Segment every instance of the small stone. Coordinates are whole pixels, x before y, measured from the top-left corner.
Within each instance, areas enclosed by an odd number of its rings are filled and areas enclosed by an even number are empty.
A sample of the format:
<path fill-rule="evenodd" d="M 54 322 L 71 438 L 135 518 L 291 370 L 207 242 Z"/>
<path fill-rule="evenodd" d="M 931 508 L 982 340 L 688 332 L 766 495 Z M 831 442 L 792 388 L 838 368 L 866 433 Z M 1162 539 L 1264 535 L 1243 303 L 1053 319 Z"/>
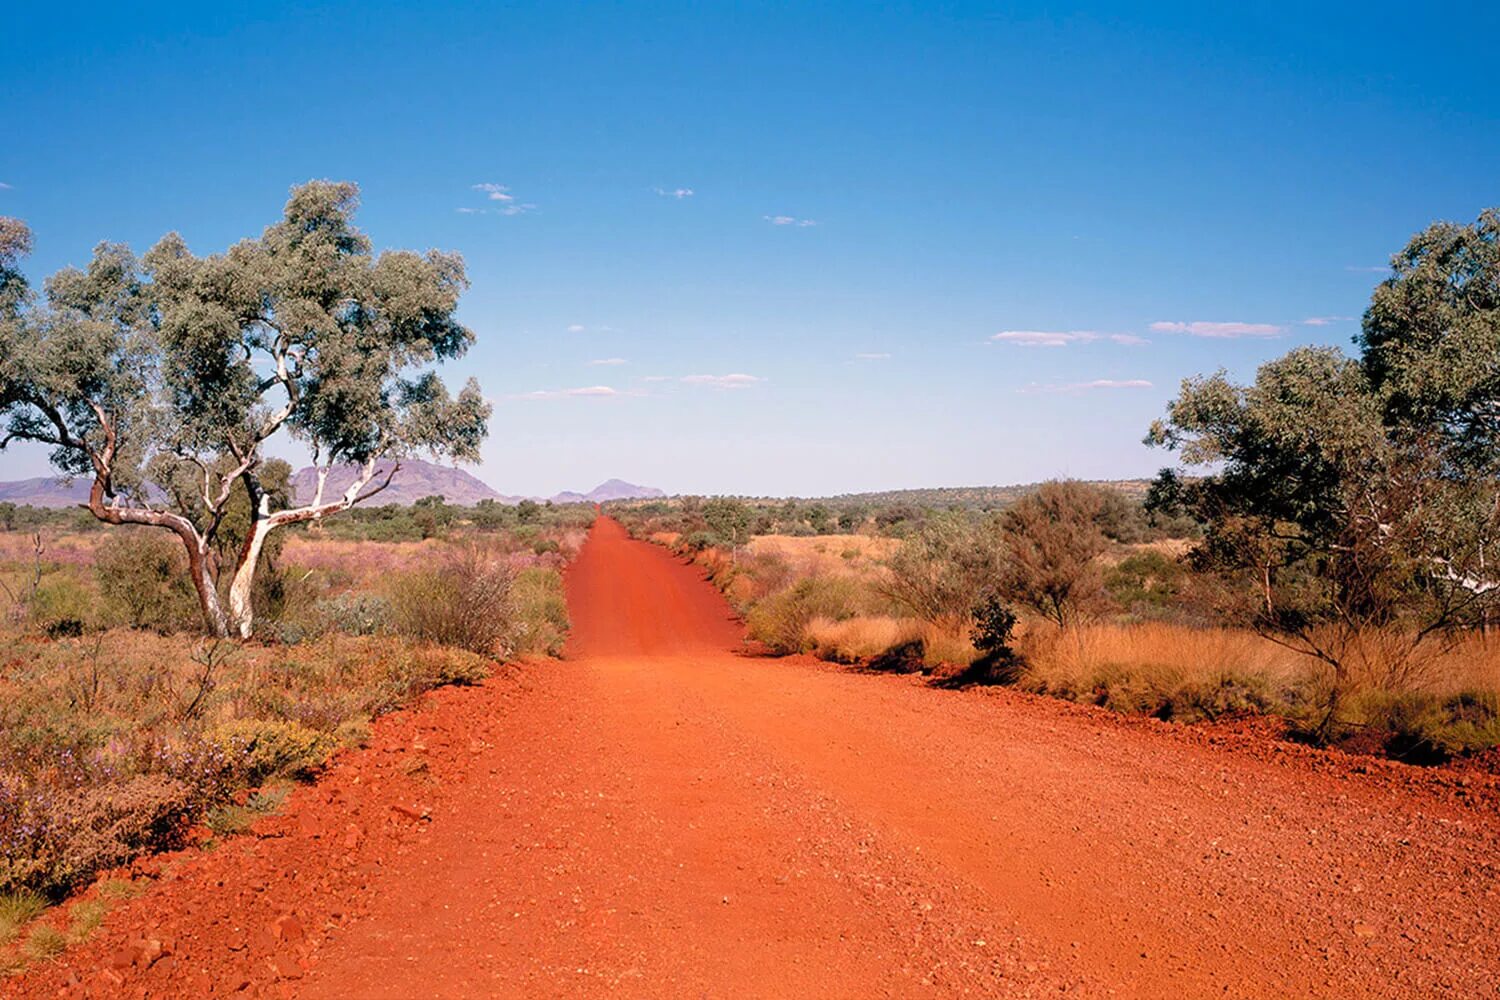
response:
<path fill-rule="evenodd" d="M 1353 926 L 1354 934 L 1358 937 L 1367 939 L 1375 937 L 1378 933 L 1376 928 L 1368 923 L 1358 922 Z"/>

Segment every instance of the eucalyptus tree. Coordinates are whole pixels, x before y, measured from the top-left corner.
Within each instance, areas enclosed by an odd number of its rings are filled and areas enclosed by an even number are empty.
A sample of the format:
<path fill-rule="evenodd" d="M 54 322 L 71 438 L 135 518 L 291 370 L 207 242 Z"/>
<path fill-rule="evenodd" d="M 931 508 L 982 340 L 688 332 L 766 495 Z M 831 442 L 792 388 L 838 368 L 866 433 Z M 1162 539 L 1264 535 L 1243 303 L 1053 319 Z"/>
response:
<path fill-rule="evenodd" d="M 181 538 L 206 625 L 215 634 L 251 635 L 253 581 L 267 537 L 280 526 L 328 517 L 376 495 L 390 483 L 407 454 L 475 461 L 491 410 L 472 379 L 454 395 L 431 368 L 465 353 L 475 337 L 454 315 L 467 281 L 462 259 L 453 253 L 388 250 L 377 254 L 354 224 L 359 192 L 354 184 L 316 181 L 294 188 L 280 220 L 222 253 L 198 256 L 173 232 L 139 259 L 122 244 L 100 244 L 86 268 L 65 268 L 48 279 L 40 297 L 30 288 L 18 264 L 30 248 L 30 232 L 16 220 L 0 219 L 0 417 L 6 422 L 0 448 L 19 439 L 52 445 L 51 461 L 62 474 L 91 478 L 87 508 L 104 523 L 160 526 Z M 304 443 L 317 469 L 314 496 L 291 501 L 263 447 L 279 433 Z M 214 549 L 238 496 L 246 502 L 248 520 L 231 566 Z M 341 494 L 327 494 L 329 471 L 342 463 L 356 466 L 354 480 Z M 227 609 L 220 600 L 220 583 L 227 580 Z"/>
<path fill-rule="evenodd" d="M 1500 593 L 1500 452 L 1500 215 L 1488 210 L 1470 227 L 1441 222 L 1416 235 L 1392 261 L 1392 275 L 1377 287 L 1363 321 L 1358 358 L 1331 347 L 1300 348 L 1262 366 L 1251 385 L 1236 385 L 1224 374 L 1188 379 L 1146 442 L 1176 450 L 1185 464 L 1208 473 L 1190 482 L 1167 473 L 1158 492 L 1180 499 L 1207 528 L 1195 560 L 1231 583 L 1229 605 L 1266 636 L 1327 663 L 1334 671 L 1325 735 L 1350 680 L 1351 659 L 1376 649 L 1381 668 L 1397 676 L 1410 670 L 1418 651 L 1488 622 Z"/>

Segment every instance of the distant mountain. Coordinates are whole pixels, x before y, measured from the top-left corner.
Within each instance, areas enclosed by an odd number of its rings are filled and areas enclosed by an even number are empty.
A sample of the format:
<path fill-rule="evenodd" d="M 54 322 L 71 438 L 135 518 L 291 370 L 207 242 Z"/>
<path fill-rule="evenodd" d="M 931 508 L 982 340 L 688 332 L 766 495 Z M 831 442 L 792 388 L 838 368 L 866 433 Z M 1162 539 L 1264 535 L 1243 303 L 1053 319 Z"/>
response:
<path fill-rule="evenodd" d="M 587 493 L 564 491 L 547 498 L 501 494 L 474 476 L 462 470 L 413 459 L 403 461 L 390 486 L 370 502 L 376 504 L 411 504 L 425 496 L 440 495 L 449 505 L 472 506 L 485 499 L 507 504 L 514 504 L 526 499 L 557 504 L 596 503 L 619 499 L 643 499 L 666 496 L 663 490 L 639 486 L 617 479 L 608 480 Z M 309 502 L 316 489 L 316 471 L 312 466 L 297 471 L 292 480 L 295 495 L 300 502 Z M 341 466 L 331 471 L 325 490 L 325 497 L 338 497 L 354 480 L 356 469 L 352 466 Z M 374 482 L 382 481 L 387 464 L 382 462 Z"/>
<path fill-rule="evenodd" d="M 55 477 L 39 477 L 20 481 L 0 482 L 0 502 L 9 502 L 19 505 L 48 508 L 59 508 L 75 506 L 87 502 L 92 480 L 88 477 L 79 477 L 68 483 Z"/>
<path fill-rule="evenodd" d="M 411 504 L 425 496 L 440 495 L 449 505 L 471 506 L 485 499 L 514 505 L 527 497 L 501 494 L 476 477 L 462 470 L 415 459 L 403 461 L 391 485 L 371 500 L 372 504 Z M 0 501 L 37 507 L 59 508 L 79 505 L 87 501 L 91 478 L 80 477 L 67 484 L 55 477 L 38 477 L 19 481 L 0 482 Z M 530 497 L 539 502 L 550 500 L 553 504 L 601 503 L 613 500 L 651 499 L 667 495 L 662 490 L 633 484 L 617 479 L 609 479 L 586 493 L 563 491 L 549 498 Z M 307 466 L 294 474 L 291 483 L 294 495 L 299 502 L 310 502 L 316 491 L 316 469 Z M 330 499 L 340 496 L 355 479 L 355 466 L 338 466 L 331 471 L 323 493 Z M 380 463 L 374 483 L 381 482 L 390 463 Z"/>
<path fill-rule="evenodd" d="M 619 479 L 609 479 L 580 497 L 583 502 L 600 503 L 615 500 L 651 499 L 665 497 L 666 492 L 658 488 L 638 486 Z M 576 502 L 575 501 L 558 499 L 564 496 L 578 496 L 571 493 L 561 493 L 552 498 L 554 503 Z"/>
<path fill-rule="evenodd" d="M 441 495 L 451 505 L 470 506 L 485 498 L 501 502 L 516 502 L 519 498 L 506 498 L 474 476 L 462 470 L 415 459 L 404 459 L 390 485 L 369 502 L 376 505 L 391 504 L 409 505 L 426 496 Z M 333 467 L 324 488 L 324 499 L 340 497 L 356 479 L 357 466 L 346 465 Z M 317 471 L 310 466 L 296 471 L 291 480 L 294 496 L 299 503 L 310 503 L 317 489 Z M 388 460 L 377 464 L 377 473 L 371 484 L 382 482 L 391 465 Z"/>

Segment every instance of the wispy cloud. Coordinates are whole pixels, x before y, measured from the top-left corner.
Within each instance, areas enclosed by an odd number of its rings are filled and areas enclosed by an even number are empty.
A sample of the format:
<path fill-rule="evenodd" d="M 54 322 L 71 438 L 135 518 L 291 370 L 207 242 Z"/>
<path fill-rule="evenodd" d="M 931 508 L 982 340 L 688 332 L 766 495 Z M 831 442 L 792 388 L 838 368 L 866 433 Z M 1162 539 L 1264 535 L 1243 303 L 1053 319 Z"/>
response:
<path fill-rule="evenodd" d="M 588 364 L 596 366 L 613 366 L 624 365 L 628 363 L 626 359 L 616 357 L 614 358 L 608 358 L 591 360 Z"/>
<path fill-rule="evenodd" d="M 1346 265 L 1344 269 L 1346 272 L 1361 273 L 1376 273 L 1385 274 L 1389 273 L 1391 269 L 1389 265 Z"/>
<path fill-rule="evenodd" d="M 780 227 L 797 227 L 801 228 L 817 226 L 817 221 L 788 215 L 766 215 L 762 217 L 771 224 Z"/>
<path fill-rule="evenodd" d="M 0 190 L 12 190 L 12 185 L 4 182 L 0 182 Z"/>
<path fill-rule="evenodd" d="M 1316 316 L 1303 319 L 1300 325 L 1316 327 L 1321 327 L 1339 323 L 1352 321 L 1355 317 L 1347 316 Z"/>
<path fill-rule="evenodd" d="M 683 376 L 680 381 L 686 384 L 705 386 L 718 389 L 744 389 L 767 380 L 760 377 L 742 373 L 731 373 L 723 375 L 707 375 L 709 374 Z"/>
<path fill-rule="evenodd" d="M 609 386 L 598 385 L 554 390 L 540 390 L 519 394 L 512 398 L 527 400 L 535 400 L 573 398 L 613 397 L 624 394 Z"/>
<path fill-rule="evenodd" d="M 1146 339 L 1131 334 L 1108 334 L 1085 330 L 1062 331 L 1007 330 L 991 335 L 989 341 L 1026 347 L 1043 347 L 1056 348 L 1078 343 L 1087 343 L 1105 340 L 1121 345 L 1134 346 L 1149 343 Z"/>
<path fill-rule="evenodd" d="M 653 191 L 660 196 L 680 200 L 692 197 L 695 193 L 692 188 L 684 187 L 670 188 L 654 187 Z"/>
<path fill-rule="evenodd" d="M 471 185 L 472 190 L 482 193 L 491 204 L 486 207 L 460 207 L 457 211 L 463 214 L 496 214 L 506 216 L 513 216 L 523 214 L 536 208 L 535 204 L 518 201 L 506 185 L 487 182 Z"/>
<path fill-rule="evenodd" d="M 1024 393 L 1075 393 L 1099 390 L 1134 389 L 1147 389 L 1152 387 L 1152 383 L 1144 379 L 1096 379 L 1091 381 L 1067 383 L 1033 383 L 1017 391 Z"/>
<path fill-rule="evenodd" d="M 566 331 L 570 333 L 581 333 L 586 331 L 587 327 L 583 324 L 573 323 L 575 324 L 570 324 L 566 327 Z"/>
<path fill-rule="evenodd" d="M 1150 329 L 1157 332 L 1182 333 L 1199 337 L 1225 339 L 1248 337 L 1276 337 L 1285 333 L 1286 327 L 1279 325 L 1262 323 L 1194 321 L 1187 322 L 1177 321 L 1159 321 L 1150 324 Z"/>
<path fill-rule="evenodd" d="M 877 361 L 888 360 L 893 356 L 889 353 L 881 352 L 870 352 L 866 353 L 856 353 L 854 356 L 856 360 L 865 361 Z"/>
<path fill-rule="evenodd" d="M 655 383 L 672 381 L 672 377 L 663 375 L 648 375 L 646 376 L 640 376 L 639 381 L 650 383 Z"/>

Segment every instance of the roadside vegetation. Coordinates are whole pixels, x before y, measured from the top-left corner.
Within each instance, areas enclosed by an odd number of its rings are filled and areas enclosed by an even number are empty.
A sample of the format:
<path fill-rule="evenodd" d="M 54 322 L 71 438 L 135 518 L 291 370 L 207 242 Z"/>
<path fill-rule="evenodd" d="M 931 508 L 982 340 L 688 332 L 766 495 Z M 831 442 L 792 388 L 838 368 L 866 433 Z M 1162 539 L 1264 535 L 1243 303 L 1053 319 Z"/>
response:
<path fill-rule="evenodd" d="M 313 777 L 340 748 L 360 745 L 374 719 L 438 685 L 479 683 L 505 658 L 559 653 L 569 627 L 560 571 L 581 544 L 594 514 L 588 507 L 453 508 L 435 497 L 413 507 L 369 508 L 342 524 L 338 537 L 316 525 L 294 527 L 260 576 L 266 591 L 253 642 L 204 635 L 197 598 L 184 578 L 180 548 L 148 529 L 106 530 L 81 512 L 9 509 L 0 527 L 0 929 L 0 966 L 33 957 L 27 936 L 4 928 L 143 853 L 236 833 L 279 805 L 288 783 Z"/>
<path fill-rule="evenodd" d="M 612 505 L 637 534 L 675 547 L 701 562 L 744 617 L 751 637 L 773 654 L 804 653 L 885 670 L 927 671 L 944 684 L 993 683 L 1164 719 L 1195 721 L 1245 713 L 1278 716 L 1297 737 L 1429 764 L 1485 753 L 1500 743 L 1500 638 L 1493 637 L 1500 592 L 1500 211 L 1489 210 L 1471 225 L 1437 223 L 1417 235 L 1391 260 L 1391 276 L 1375 289 L 1352 356 L 1334 347 L 1300 347 L 1262 366 L 1250 384 L 1236 384 L 1225 373 L 1189 378 L 1145 440 L 1180 459 L 1148 485 L 1048 482 L 1033 490 L 906 491 L 808 502 L 726 498 Z"/>
<path fill-rule="evenodd" d="M 380 250 L 355 226 L 359 190 L 352 184 L 316 180 L 293 189 L 279 220 L 224 252 L 198 256 L 173 232 L 142 256 L 122 244 L 100 243 L 85 268 L 65 268 L 34 286 L 22 269 L 33 239 L 22 221 L 0 217 L 0 450 L 15 440 L 47 445 L 57 472 L 87 484 L 87 502 L 78 510 L 50 511 L 0 504 L 0 968 L 54 954 L 98 924 L 103 897 L 75 905 L 71 930 L 31 922 L 36 912 L 142 853 L 239 831 L 279 805 L 289 783 L 313 776 L 340 748 L 360 744 L 374 719 L 438 685 L 479 683 L 503 659 L 560 652 L 568 627 L 560 570 L 583 538 L 594 511 L 530 503 L 458 509 L 434 495 L 408 507 L 374 505 L 407 458 L 476 461 L 491 410 L 474 382 L 450 393 L 437 369 L 467 352 L 475 337 L 454 316 L 467 279 L 462 258 L 439 251 Z M 314 459 L 313 486 L 295 495 L 289 466 L 262 449 L 277 434 L 297 440 Z"/>

